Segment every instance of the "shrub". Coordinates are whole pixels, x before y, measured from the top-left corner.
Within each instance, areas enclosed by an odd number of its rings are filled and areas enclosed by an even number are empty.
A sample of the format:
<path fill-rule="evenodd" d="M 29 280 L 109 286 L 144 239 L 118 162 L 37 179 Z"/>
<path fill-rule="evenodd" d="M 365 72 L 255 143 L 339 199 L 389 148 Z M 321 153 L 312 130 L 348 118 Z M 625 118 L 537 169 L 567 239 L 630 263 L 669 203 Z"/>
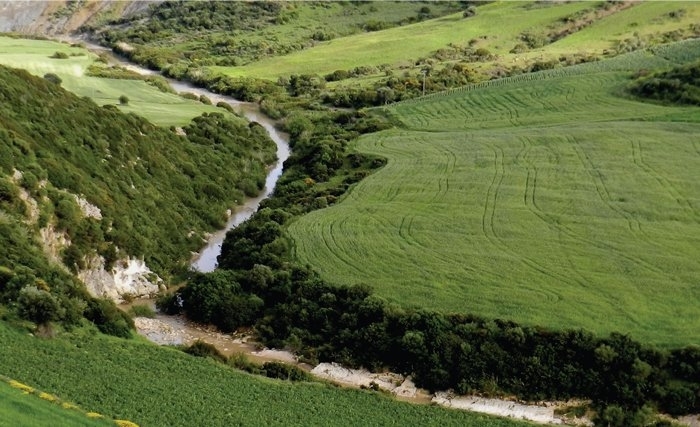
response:
<path fill-rule="evenodd" d="M 309 381 L 313 378 L 307 372 L 296 366 L 287 364 L 280 362 L 265 362 L 262 367 L 266 377 L 292 381 Z"/>
<path fill-rule="evenodd" d="M 161 76 L 148 76 L 145 81 L 150 85 L 154 86 L 162 92 L 167 93 L 175 93 L 175 92 L 165 78 Z"/>
<path fill-rule="evenodd" d="M 184 352 L 197 357 L 209 357 L 221 362 L 226 362 L 226 357 L 219 352 L 214 345 L 198 340 L 188 347 L 183 350 Z"/>
<path fill-rule="evenodd" d="M 128 105 L 129 101 L 129 99 L 126 95 L 122 95 L 119 97 L 119 101 L 121 105 Z"/>
<path fill-rule="evenodd" d="M 52 55 L 51 54 L 50 58 L 59 59 L 68 59 L 69 57 L 68 53 L 57 51 Z"/>
<path fill-rule="evenodd" d="M 18 199 L 19 193 L 16 186 L 10 181 L 8 179 L 0 178 L 0 203 L 4 202 L 12 204 Z"/>
<path fill-rule="evenodd" d="M 62 83 L 62 79 L 57 75 L 53 73 L 47 73 L 42 77 L 48 81 L 54 84 L 59 85 Z"/>
<path fill-rule="evenodd" d="M 183 309 L 183 304 L 182 299 L 180 295 L 175 293 L 161 294 L 156 300 L 156 306 L 158 310 L 164 313 L 169 315 L 173 315 L 181 313 Z"/>
<path fill-rule="evenodd" d="M 44 325 L 52 321 L 59 320 L 63 314 L 63 310 L 58 300 L 52 294 L 45 290 L 41 290 L 34 286 L 27 286 L 20 291 L 17 303 L 20 316 L 33 322 L 39 325 Z"/>
<path fill-rule="evenodd" d="M 222 108 L 230 112 L 231 113 L 235 114 L 235 111 L 233 107 L 229 104 L 225 102 L 221 101 L 216 104 L 217 107 Z"/>
<path fill-rule="evenodd" d="M 468 6 L 463 13 L 463 17 L 466 18 L 468 18 L 476 15 L 476 8 L 473 6 Z"/>
<path fill-rule="evenodd" d="M 117 308 L 111 300 L 103 299 L 93 299 L 88 302 L 88 306 L 84 316 L 94 323 L 101 332 L 107 334 L 124 338 L 131 338 L 131 331 L 134 327 L 133 322 L 129 316 Z"/>
<path fill-rule="evenodd" d="M 550 43 L 551 41 L 547 35 L 543 33 L 524 32 L 520 35 L 520 39 L 525 43 L 528 48 L 533 49 L 539 48 L 544 46 Z"/>
<path fill-rule="evenodd" d="M 181 95 L 180 96 L 186 99 L 195 100 L 199 100 L 199 96 L 193 93 L 187 92 L 183 92 L 179 94 Z"/>
<path fill-rule="evenodd" d="M 140 305 L 135 305 L 131 306 L 129 310 L 129 314 L 133 317 L 138 317 L 155 318 L 156 314 L 154 310 L 148 305 L 144 305 L 138 304 Z"/>
<path fill-rule="evenodd" d="M 257 375 L 261 374 L 261 367 L 254 363 L 249 360 L 245 353 L 238 352 L 233 354 L 227 359 L 226 364 L 236 369 L 242 370 Z"/>

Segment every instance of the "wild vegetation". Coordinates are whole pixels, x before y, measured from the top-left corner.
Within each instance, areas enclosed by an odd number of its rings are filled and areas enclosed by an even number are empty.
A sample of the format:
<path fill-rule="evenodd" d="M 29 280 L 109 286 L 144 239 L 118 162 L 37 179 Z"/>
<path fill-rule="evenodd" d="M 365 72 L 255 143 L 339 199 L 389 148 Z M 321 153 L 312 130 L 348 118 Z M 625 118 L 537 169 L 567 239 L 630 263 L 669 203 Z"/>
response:
<path fill-rule="evenodd" d="M 163 79 L 158 76 L 138 76 L 134 73 L 123 69 L 109 67 L 104 63 L 106 59 L 90 53 L 82 46 L 46 40 L 22 39 L 11 37 L 0 36 L 0 64 L 12 67 L 24 69 L 37 76 L 49 76 L 53 79 L 58 78 L 62 87 L 82 97 L 88 97 L 99 105 L 117 105 L 121 111 L 135 113 L 158 125 L 165 126 L 185 126 L 194 117 L 204 113 L 221 112 L 219 108 L 183 98 L 175 94 L 164 91 Z M 68 59 L 59 60 L 50 58 L 54 51 L 66 52 Z M 129 105 L 120 105 L 118 98 L 123 95 L 130 99 Z"/>
<path fill-rule="evenodd" d="M 274 160 L 274 144 L 260 127 L 220 109 L 201 115 L 185 128 L 190 136 L 179 136 L 138 116 L 124 114 L 112 105 L 100 107 L 87 98 L 80 98 L 62 89 L 65 80 L 51 72 L 43 79 L 18 70 L 0 67 L 3 84 L 0 93 L 3 122 L 0 126 L 0 184 L 2 215 L 0 298 L 21 316 L 45 327 L 57 321 L 68 327 L 77 326 L 84 315 L 104 332 L 127 337 L 131 335 L 132 322 L 109 302 L 91 299 L 82 285 L 64 269 L 75 271 L 86 268 L 87 258 L 102 256 L 109 270 L 117 260 L 132 257 L 144 258 L 153 270 L 167 277 L 186 263 L 191 251 L 199 247 L 203 233 L 221 226 L 225 218 L 224 211 L 263 187 L 267 164 Z M 41 229 L 69 242 L 55 254 L 65 267 L 51 263 L 37 238 Z M 97 208 L 97 214 L 86 215 L 79 206 L 79 198 Z M 121 104 L 134 103 L 125 94 Z"/>
<path fill-rule="evenodd" d="M 639 77 L 633 84 L 630 89 L 631 92 L 641 97 L 648 98 L 674 103 L 696 105 L 700 105 L 700 62 L 693 63 L 677 67 L 670 70 L 651 74 L 645 76 L 646 73 L 640 72 Z"/>
<path fill-rule="evenodd" d="M 82 29 L 94 33 L 103 43 L 115 46 L 133 60 L 157 69 L 180 63 L 196 63 L 202 66 L 213 65 L 241 65 L 272 56 L 277 56 L 312 47 L 321 42 L 356 33 L 377 31 L 400 25 L 413 23 L 458 11 L 463 7 L 457 2 L 433 2 L 425 3 L 403 2 L 182 2 L 169 1 L 155 4 L 143 14 L 113 21 L 114 28 L 88 27 Z"/>
<path fill-rule="evenodd" d="M 514 427 L 530 424 L 430 406 L 398 402 L 379 393 L 339 388 L 320 383 L 300 383 L 262 378 L 241 372 L 209 359 L 193 357 L 180 351 L 134 340 L 122 340 L 82 331 L 50 340 L 39 339 L 28 335 L 27 331 L 10 327 L 4 322 L 0 322 L 0 372 L 31 387 L 45 390 L 79 406 L 111 418 L 128 420 L 142 426 L 190 426 L 271 425 L 286 426 L 290 424 L 317 425 L 366 425 L 370 419 L 376 425 L 403 424 L 416 424 L 432 426 Z M 36 369 L 43 365 L 50 369 Z"/>
<path fill-rule="evenodd" d="M 218 92 L 257 102 L 289 132 L 294 153 L 274 194 L 253 219 L 230 233 L 220 257 L 221 271 L 194 275 L 181 293 L 188 316 L 229 330 L 253 324 L 264 343 L 300 351 L 309 361 L 330 360 L 414 374 L 418 384 L 431 389 L 451 388 L 459 392 L 506 393 L 532 399 L 578 396 L 593 399 L 600 425 L 665 425 L 653 419 L 654 409 L 676 414 L 698 410 L 698 351 L 685 346 L 695 327 L 666 321 L 677 317 L 695 319 L 691 281 L 693 244 L 683 237 L 695 233 L 694 176 L 679 176 L 671 164 L 681 158 L 694 171 L 695 146 L 676 142 L 697 131 L 697 110 L 641 104 L 625 93 L 629 70 L 643 67 L 653 71 L 697 58 L 697 46 L 655 48 L 657 43 L 697 36 L 697 5 L 645 2 L 630 6 L 617 3 L 523 3 L 463 4 L 452 14 L 430 21 L 431 7 L 421 5 L 414 26 L 387 29 L 361 14 L 363 25 L 325 27 L 326 10 L 381 12 L 379 4 L 163 3 L 132 25 L 103 32 L 104 40 L 133 60 Z M 163 413 L 162 408 L 191 407 L 193 402 L 158 402 L 159 411 L 136 411 L 156 424 L 200 423 L 198 416 L 221 417 L 213 408 L 231 404 L 197 384 L 191 392 L 203 414 Z M 10 361 L 9 371 L 126 415 L 134 413 L 128 402 L 86 396 L 72 387 L 70 373 L 51 374 L 24 370 L 37 360 L 25 356 L 25 361 Z M 320 11 L 325 17 L 308 45 L 291 35 L 273 46 L 259 43 L 258 36 L 275 41 L 266 31 L 282 27 L 289 10 L 295 19 Z M 215 149 L 226 144 L 226 130 L 238 128 L 222 116 L 207 114 L 186 129 L 191 144 Z M 16 311 L 36 322 L 50 321 L 31 310 L 36 307 L 59 308 L 62 303 L 33 279 L 34 286 L 26 286 Z M 329 108 L 388 104 L 451 87 L 504 76 L 512 76 L 401 104 L 379 113 Z M 587 285 L 595 286 L 627 311 L 621 316 L 603 304 L 587 316 L 571 300 L 598 304 Z M 612 159 L 622 153 L 634 164 L 634 184 L 645 182 L 651 192 L 628 191 L 631 184 Z M 410 291 L 395 281 L 406 272 L 394 269 L 391 277 L 361 277 L 386 261 L 409 272 Z M 18 229 L 23 223 L 17 188 L 9 179 L 4 191 Z M 647 296 L 668 284 L 669 274 L 677 288 L 665 294 L 659 310 L 649 298 L 638 304 L 633 288 Z M 290 415 L 246 407 L 246 415 L 265 422 L 289 421 Z M 47 84 L 69 84 L 80 75 L 42 69 Z M 65 341 L 32 341 L 30 350 L 48 357 L 52 344 L 63 354 Z M 89 344 L 104 337 L 69 336 L 112 366 L 115 355 L 105 356 Z M 189 371 L 211 379 L 219 392 L 230 389 L 218 383 L 219 371 L 199 371 L 187 363 Z M 123 92 L 109 94 L 112 105 L 123 96 L 122 110 L 130 109 L 139 99 Z M 126 383 L 103 384 L 106 390 L 130 390 L 141 380 L 124 375 Z M 517 303 L 541 300 L 542 295 L 550 300 L 546 313 Z M 317 261 L 306 229 L 324 239 L 315 249 L 329 258 Z M 616 61 L 595 62 L 601 55 L 635 52 Z M 179 383 L 158 379 L 144 385 L 177 389 Z M 147 136 L 157 133 L 132 116 L 128 119 Z M 346 205 L 355 209 L 353 218 L 333 219 Z M 76 59 L 67 52 L 52 60 L 62 67 Z M 218 39 L 227 25 L 239 28 L 230 40 Z M 464 234 L 448 216 L 457 215 L 472 232 Z M 160 301 L 162 309 L 180 310 L 173 297 Z M 668 203 L 648 210 L 644 203 L 659 196 Z M 158 388 L 149 399 L 137 391 L 128 394 L 144 401 L 167 393 Z M 244 193 L 261 182 L 253 178 L 237 187 Z M 215 356 L 206 347 L 189 348 L 194 355 Z M 446 241 L 462 252 L 456 254 L 439 252 Z M 496 287 L 505 285 L 512 300 L 505 303 Z M 426 258 L 420 247 L 429 246 L 441 257 Z M 569 205 L 559 196 L 564 190 L 577 195 Z M 338 35 L 357 34 L 336 39 L 323 31 L 338 27 Z M 296 263 L 311 260 L 321 275 Z M 311 424 L 318 409 L 302 411 Z M 508 275 L 521 272 L 525 278 L 515 284 Z M 660 265 L 659 246 L 671 253 Z M 90 309 L 109 311 L 102 303 L 91 302 Z M 274 394 L 280 408 L 286 400 L 284 392 Z M 349 270 L 361 272 L 347 281 L 341 277 Z M 124 88 L 145 82 L 119 80 Z M 434 230 L 426 216 L 443 221 Z M 96 73 L 122 74 L 122 70 L 92 70 Z M 24 348 L 9 332 L 7 341 Z M 636 310 L 658 321 L 649 324 Z M 499 35 L 488 34 L 484 28 L 498 28 Z M 367 251 L 369 243 L 378 244 L 376 253 Z M 384 165 L 379 173 L 351 187 Z M 456 32 L 470 38 L 455 42 Z M 546 243 L 562 249 L 554 255 Z M 156 38 L 174 36 L 162 45 Z M 609 136 L 611 124 L 621 130 Z M 573 174 L 560 172 L 573 164 Z M 668 143 L 662 151 L 655 139 Z M 359 277 L 370 285 L 354 285 Z M 586 62 L 570 69 L 561 65 Z M 582 138 L 569 137 L 573 128 Z M 617 28 L 611 44 L 611 24 Z M 220 196 L 213 187 L 204 192 Z M 558 300 L 562 309 L 551 312 Z M 584 226 L 593 217 L 595 227 Z"/>
<path fill-rule="evenodd" d="M 296 13 L 300 16 L 286 24 L 278 24 L 275 18 L 258 19 L 258 28 L 246 21 L 234 34 L 227 49 L 214 52 L 221 29 L 215 22 L 204 29 L 199 20 L 191 20 L 185 12 L 199 8 L 204 21 L 214 6 L 187 6 L 187 10 L 165 2 L 160 11 L 152 10 L 146 22 L 125 30 L 117 27 L 103 33 L 102 42 L 140 63 L 162 71 L 169 76 L 190 81 L 216 91 L 251 101 L 264 101 L 268 112 L 275 116 L 285 115 L 276 104 L 285 104 L 283 87 L 294 96 L 307 93 L 333 106 L 357 108 L 380 105 L 475 82 L 597 60 L 601 58 L 700 35 L 700 27 L 696 24 L 700 8 L 693 2 L 569 2 L 561 3 L 483 2 L 432 3 L 419 9 L 420 22 L 369 32 L 352 33 L 359 27 L 354 20 L 360 18 L 368 22 L 383 21 L 384 8 L 391 8 L 398 18 L 406 7 L 413 6 L 383 2 L 324 4 L 267 3 L 264 9 L 254 3 L 243 7 L 247 9 L 240 17 L 269 13 Z M 275 45 L 275 39 L 287 43 L 315 26 L 337 28 L 341 37 L 287 49 Z M 198 44 L 187 45 L 167 29 L 178 24 L 190 38 L 204 37 Z M 143 33 L 163 35 L 175 39 L 166 45 Z M 266 35 L 258 46 L 253 42 L 261 33 Z M 224 20 L 233 11 L 219 12 Z M 435 5 L 447 7 L 435 13 Z M 475 12 L 465 14 L 456 7 Z M 301 87 L 293 83 L 295 79 L 304 83 Z M 199 52 L 210 49 L 206 58 Z M 305 20 L 311 16 L 315 25 Z M 427 7 L 431 13 L 420 12 Z"/>
<path fill-rule="evenodd" d="M 695 146 L 679 136 L 697 132 L 698 115 L 696 109 L 645 104 L 623 97 L 630 70 L 644 66 L 658 67 L 669 63 L 675 48 L 667 48 L 664 58 L 640 52 L 608 61 L 510 78 L 386 109 L 384 115 L 402 128 L 364 136 L 353 146 L 357 151 L 389 158 L 386 168 L 362 181 L 338 204 L 292 220 L 292 215 L 325 206 L 315 198 L 295 199 L 287 191 L 302 187 L 304 192 L 336 178 L 313 174 L 320 163 L 304 156 L 291 158 L 274 198 L 251 220 L 229 233 L 218 262 L 222 271 L 194 277 L 181 294 L 187 314 L 230 330 L 253 323 L 264 343 L 296 349 L 311 360 L 330 360 L 414 374 L 418 384 L 427 388 L 511 393 L 529 399 L 584 397 L 593 399 L 601 425 L 642 425 L 649 422 L 647 404 L 675 415 L 699 410 L 695 396 L 700 386 L 695 371 L 693 343 L 695 326 L 685 327 L 696 304 L 688 292 L 694 271 L 690 237 L 697 224 L 692 205 L 682 201 L 694 199 Z M 324 137 L 298 115 L 285 121 L 294 141 L 316 141 Z M 659 250 L 644 245 L 661 245 L 674 260 L 673 270 L 666 270 L 668 257 L 658 258 Z M 322 272 L 287 265 L 291 250 L 298 260 Z M 676 286 L 675 291 L 658 295 L 658 283 Z M 686 42 L 675 50 L 697 51 L 698 42 Z M 649 346 L 651 342 L 679 348 L 668 351 Z M 676 206 L 661 200 L 672 191 Z M 668 220 L 685 231 L 672 234 Z M 690 162 L 678 176 L 677 162 Z M 441 314 L 425 308 L 470 314 Z M 478 197 L 480 209 L 467 209 Z M 175 309 L 166 299 L 160 306 Z M 634 189 L 644 181 L 644 192 Z M 611 122 L 619 132 L 609 132 Z M 591 329 L 595 334 L 571 327 Z"/>

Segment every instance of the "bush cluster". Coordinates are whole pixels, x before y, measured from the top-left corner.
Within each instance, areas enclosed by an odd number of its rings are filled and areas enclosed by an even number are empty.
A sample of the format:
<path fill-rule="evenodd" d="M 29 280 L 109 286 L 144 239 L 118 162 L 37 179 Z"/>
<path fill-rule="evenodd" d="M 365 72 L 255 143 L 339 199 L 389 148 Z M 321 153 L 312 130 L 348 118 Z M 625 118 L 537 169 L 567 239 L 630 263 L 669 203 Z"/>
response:
<path fill-rule="evenodd" d="M 700 105 L 700 62 L 693 63 L 677 67 L 670 70 L 660 72 L 646 75 L 643 71 L 629 87 L 629 91 L 635 95 L 646 98 L 673 103 L 693 105 Z"/>

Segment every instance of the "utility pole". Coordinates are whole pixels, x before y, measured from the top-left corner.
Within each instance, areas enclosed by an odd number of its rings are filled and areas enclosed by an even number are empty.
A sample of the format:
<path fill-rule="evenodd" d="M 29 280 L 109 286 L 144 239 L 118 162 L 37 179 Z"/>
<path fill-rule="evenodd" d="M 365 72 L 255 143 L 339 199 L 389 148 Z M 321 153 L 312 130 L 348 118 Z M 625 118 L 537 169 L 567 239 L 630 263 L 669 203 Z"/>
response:
<path fill-rule="evenodd" d="M 422 96 L 425 96 L 425 87 L 427 71 L 428 70 L 424 69 L 421 71 L 423 75 L 423 83 L 422 92 Z"/>

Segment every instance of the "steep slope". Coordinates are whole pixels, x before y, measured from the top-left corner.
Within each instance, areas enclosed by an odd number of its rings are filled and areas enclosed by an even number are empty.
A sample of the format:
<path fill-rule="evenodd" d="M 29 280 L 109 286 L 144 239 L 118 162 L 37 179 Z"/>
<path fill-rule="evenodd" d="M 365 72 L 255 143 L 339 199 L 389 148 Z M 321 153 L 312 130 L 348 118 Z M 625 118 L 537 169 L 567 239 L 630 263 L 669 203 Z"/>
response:
<path fill-rule="evenodd" d="M 85 312 L 85 305 L 74 300 L 89 301 L 84 289 L 69 272 L 78 273 L 85 280 L 89 267 L 102 266 L 138 276 L 145 293 L 159 290 L 151 284 L 156 278 L 144 264 L 164 278 L 189 257 L 190 251 L 198 248 L 205 232 L 222 225 L 226 211 L 247 193 L 257 192 L 264 183 L 266 164 L 274 160 L 274 145 L 262 128 L 235 116 L 215 113 L 201 116 L 185 127 L 186 137 L 156 126 L 133 114 L 125 115 L 113 106 L 99 107 L 87 98 L 79 98 L 49 80 L 35 77 L 24 71 L 0 67 L 0 185 L 0 225 L 2 229 L 0 251 L 0 295 L 5 303 L 13 303 L 24 292 L 48 292 L 58 299 L 54 307 L 59 314 L 47 320 L 75 320 Z"/>
<path fill-rule="evenodd" d="M 6 0 L 0 2 L 0 32 L 14 32 L 26 34 L 40 34 L 46 36 L 50 35 L 54 36 L 66 34 L 74 31 L 87 23 L 99 22 L 104 19 L 114 19 L 131 16 L 141 12 L 160 0 L 117 1 L 113 0 L 105 1 L 90 0 L 74 1 L 64 0 L 58 1 Z"/>

